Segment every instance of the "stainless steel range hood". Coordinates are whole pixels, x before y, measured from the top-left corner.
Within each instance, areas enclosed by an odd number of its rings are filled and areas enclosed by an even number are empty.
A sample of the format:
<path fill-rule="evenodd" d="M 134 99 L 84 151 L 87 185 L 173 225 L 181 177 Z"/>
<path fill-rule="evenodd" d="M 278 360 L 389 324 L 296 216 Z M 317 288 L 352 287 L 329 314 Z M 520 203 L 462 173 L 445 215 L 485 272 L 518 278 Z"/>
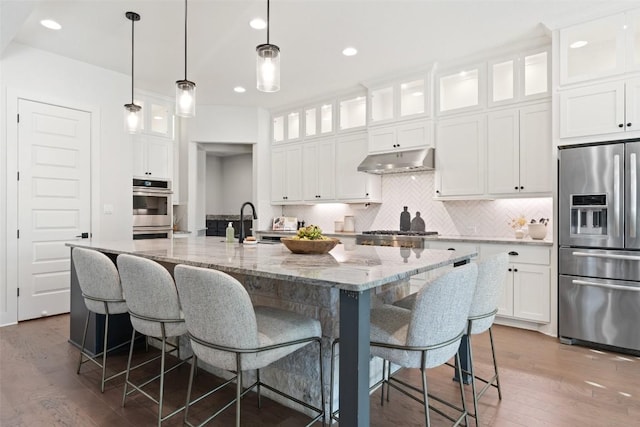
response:
<path fill-rule="evenodd" d="M 402 151 L 398 152 L 368 155 L 361 163 L 358 167 L 358 171 L 376 174 L 400 173 L 420 171 L 430 171 L 434 170 L 435 158 L 435 150 L 431 147 L 423 149 Z"/>

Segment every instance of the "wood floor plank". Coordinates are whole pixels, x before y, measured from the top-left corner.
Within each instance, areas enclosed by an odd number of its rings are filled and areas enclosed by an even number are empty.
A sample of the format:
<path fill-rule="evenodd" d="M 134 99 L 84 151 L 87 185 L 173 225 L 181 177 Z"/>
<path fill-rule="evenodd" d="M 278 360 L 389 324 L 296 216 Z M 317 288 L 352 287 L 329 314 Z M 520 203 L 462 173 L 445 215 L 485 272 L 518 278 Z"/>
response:
<path fill-rule="evenodd" d="M 558 427 L 573 426 L 613 427 L 638 425 L 640 418 L 640 357 L 577 346 L 562 345 L 556 339 L 531 331 L 495 326 L 494 336 L 503 390 L 503 401 L 498 399 L 496 390 L 490 390 L 480 402 L 479 413 L 481 426 L 517 427 L 544 426 Z M 80 376 L 75 373 L 79 351 L 68 342 L 69 316 L 63 315 L 18 324 L 0 329 L 0 425 L 4 427 L 25 426 L 150 426 L 155 424 L 157 408 L 152 402 L 140 395 L 132 395 L 123 409 L 121 405 L 123 378 L 108 382 L 103 393 L 99 390 L 100 369 L 88 363 L 84 365 Z M 371 426 L 424 426 L 424 417 L 421 405 L 392 390 L 390 403 L 379 406 L 379 390 L 371 395 Z M 253 394 L 243 400 L 243 425 L 288 427 L 307 424 L 307 417 L 266 398 L 259 409 Z M 428 371 L 430 391 L 453 402 L 459 402 L 457 383 L 452 382 L 452 368 L 440 367 Z M 186 364 L 167 376 L 166 403 L 168 412 L 184 403 L 189 368 Z M 486 376 L 492 372 L 488 335 L 473 338 L 476 370 Z M 233 389 L 229 389 L 190 411 L 194 421 L 202 421 L 214 407 L 234 398 Z M 212 385 L 221 383 L 219 379 L 201 370 L 196 381 L 196 394 Z M 126 351 L 109 359 L 109 368 L 115 372 L 126 367 Z M 235 414 L 231 408 L 211 425 L 233 425 Z M 419 372 L 405 369 L 400 376 L 419 385 Z M 134 378 L 141 378 L 154 372 L 157 366 L 151 365 L 135 373 Z M 178 415 L 164 424 L 168 427 L 182 425 L 182 416 Z M 444 418 L 432 413 L 434 426 L 448 425 Z M 471 405 L 471 391 L 468 385 L 465 389 L 466 401 Z M 142 351 L 135 354 L 137 361 L 149 356 Z M 149 387 L 150 393 L 158 393 L 156 384 Z"/>

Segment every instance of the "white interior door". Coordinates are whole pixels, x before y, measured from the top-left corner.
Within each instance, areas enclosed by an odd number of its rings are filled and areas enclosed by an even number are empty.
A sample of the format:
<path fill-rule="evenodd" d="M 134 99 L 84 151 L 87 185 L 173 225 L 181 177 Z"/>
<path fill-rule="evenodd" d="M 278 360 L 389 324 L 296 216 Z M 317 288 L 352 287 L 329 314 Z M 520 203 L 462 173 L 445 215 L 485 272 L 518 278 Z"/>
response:
<path fill-rule="evenodd" d="M 18 252 L 18 320 L 22 320 L 68 312 L 70 296 L 70 251 L 65 242 L 79 239 L 81 234 L 90 232 L 90 113 L 26 100 L 19 100 L 18 149 L 19 182 L 18 199 L 18 223 L 19 227 Z"/>

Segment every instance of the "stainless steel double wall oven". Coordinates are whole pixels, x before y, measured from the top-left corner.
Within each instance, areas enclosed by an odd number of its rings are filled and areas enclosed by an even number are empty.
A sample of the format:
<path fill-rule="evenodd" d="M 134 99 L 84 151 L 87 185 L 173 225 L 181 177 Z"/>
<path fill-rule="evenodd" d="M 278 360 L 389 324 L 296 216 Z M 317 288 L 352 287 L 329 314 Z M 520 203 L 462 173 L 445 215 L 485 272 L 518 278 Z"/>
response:
<path fill-rule="evenodd" d="M 171 182 L 167 180 L 157 180 L 141 179 L 133 178 L 133 239 L 167 238 L 172 237 L 172 197 Z"/>
<path fill-rule="evenodd" d="M 563 342 L 571 342 L 576 339 L 640 352 L 640 244 L 638 186 L 638 175 L 640 171 L 640 139 L 621 142 L 580 146 L 561 147 L 559 154 L 559 272 L 558 291 L 559 335 Z"/>

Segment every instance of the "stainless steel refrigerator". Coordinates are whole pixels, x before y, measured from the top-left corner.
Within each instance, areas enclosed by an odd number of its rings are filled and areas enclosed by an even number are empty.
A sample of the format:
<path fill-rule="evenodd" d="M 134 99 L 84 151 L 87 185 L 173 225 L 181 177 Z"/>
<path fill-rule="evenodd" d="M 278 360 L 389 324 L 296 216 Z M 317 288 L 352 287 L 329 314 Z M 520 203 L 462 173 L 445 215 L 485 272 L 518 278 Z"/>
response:
<path fill-rule="evenodd" d="M 631 140 L 625 142 L 563 147 L 559 151 L 559 237 L 558 324 L 560 340 L 568 344 L 577 340 L 607 345 L 634 351 L 640 351 L 640 244 L 638 188 L 638 180 L 640 157 L 640 140 Z"/>

